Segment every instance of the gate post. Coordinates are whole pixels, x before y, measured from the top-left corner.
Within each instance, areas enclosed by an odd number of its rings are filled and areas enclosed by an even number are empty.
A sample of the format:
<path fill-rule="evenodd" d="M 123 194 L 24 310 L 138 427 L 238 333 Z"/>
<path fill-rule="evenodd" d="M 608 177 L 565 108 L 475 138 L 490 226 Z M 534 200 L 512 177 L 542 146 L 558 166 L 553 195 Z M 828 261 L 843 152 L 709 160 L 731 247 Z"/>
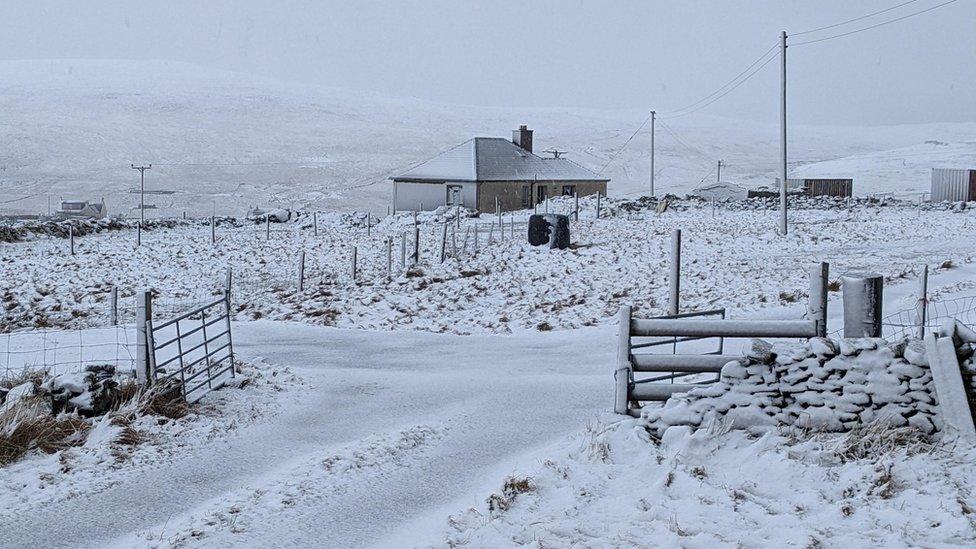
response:
<path fill-rule="evenodd" d="M 618 414 L 628 414 L 629 391 L 631 375 L 630 348 L 631 307 L 626 305 L 621 307 L 618 313 L 618 354 L 617 363 L 614 375 L 615 381 L 615 396 L 614 411 Z"/>
<path fill-rule="evenodd" d="M 150 371 L 150 360 L 149 355 L 151 351 L 148 344 L 149 340 L 147 330 L 147 325 L 152 316 L 152 299 L 150 290 L 140 290 L 136 296 L 136 352 L 135 363 L 136 377 L 138 382 L 143 385 L 149 385 L 152 381 L 152 377 Z"/>
<path fill-rule="evenodd" d="M 842 277 L 844 317 L 844 338 L 873 337 L 881 337 L 882 333 L 881 317 L 882 319 L 883 276 L 879 274 L 866 272 L 851 272 Z"/>
<path fill-rule="evenodd" d="M 816 322 L 818 337 L 826 337 L 827 331 L 827 305 L 828 297 L 827 290 L 829 270 L 829 263 L 822 262 L 811 270 L 810 279 L 810 290 L 808 308 L 808 318 Z"/>
<path fill-rule="evenodd" d="M 928 275 L 928 266 L 925 264 L 920 280 L 918 291 L 918 298 L 916 304 L 916 320 L 918 327 L 918 332 L 917 337 L 921 339 L 925 338 L 925 327 L 927 319 L 927 309 L 928 301 L 927 297 Z"/>

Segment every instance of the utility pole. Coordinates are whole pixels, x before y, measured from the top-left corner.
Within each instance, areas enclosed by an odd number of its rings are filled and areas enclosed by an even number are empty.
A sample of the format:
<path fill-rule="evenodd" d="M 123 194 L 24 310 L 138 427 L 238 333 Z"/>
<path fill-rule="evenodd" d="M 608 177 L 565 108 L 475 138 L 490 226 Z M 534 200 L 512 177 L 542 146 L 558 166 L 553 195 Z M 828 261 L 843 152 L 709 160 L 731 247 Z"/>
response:
<path fill-rule="evenodd" d="M 779 231 L 781 235 L 785 236 L 788 232 L 787 207 L 787 100 L 787 36 L 786 31 L 782 31 L 781 36 L 781 164 L 781 173 L 780 206 L 781 211 Z"/>
<path fill-rule="evenodd" d="M 721 169 L 723 164 L 723 160 L 718 160 L 717 167 L 717 177 L 716 182 L 719 183 L 721 182 Z"/>
<path fill-rule="evenodd" d="M 130 164 L 132 169 L 140 171 L 140 222 L 139 226 L 140 232 L 143 227 L 145 215 L 145 208 L 144 197 L 145 193 L 144 180 L 144 172 L 152 167 L 150 163 L 148 166 L 135 166 L 134 164 Z M 136 243 L 141 244 L 141 237 Z"/>
<path fill-rule="evenodd" d="M 650 195 L 655 197 L 655 129 L 656 111 L 651 110 L 651 148 L 650 171 Z"/>

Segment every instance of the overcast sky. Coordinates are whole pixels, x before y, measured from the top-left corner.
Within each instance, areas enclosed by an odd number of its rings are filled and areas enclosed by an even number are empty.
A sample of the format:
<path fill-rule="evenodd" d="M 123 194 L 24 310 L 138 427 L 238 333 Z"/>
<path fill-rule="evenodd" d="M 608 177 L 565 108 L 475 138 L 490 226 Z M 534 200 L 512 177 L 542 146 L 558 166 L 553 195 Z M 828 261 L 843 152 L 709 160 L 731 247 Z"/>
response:
<path fill-rule="evenodd" d="M 434 1 L 178 1 L 8 1 L 0 18 L 0 57 L 8 59 L 82 58 L 162 59 L 182 61 L 277 78 L 444 102 L 512 107 L 531 106 L 655 109 L 666 112 L 693 103 L 734 77 L 777 41 L 781 29 L 792 33 L 831 24 L 899 4 L 905 0 L 742 1 Z M 856 124 L 976 121 L 976 0 L 961 1 L 875 30 L 790 50 L 791 119 L 807 123 Z M 704 110 L 708 113 L 775 122 L 778 110 L 779 65 L 776 59 L 746 83 Z M 790 39 L 797 42 L 852 30 L 933 6 L 946 0 L 919 0 L 875 18 Z"/>

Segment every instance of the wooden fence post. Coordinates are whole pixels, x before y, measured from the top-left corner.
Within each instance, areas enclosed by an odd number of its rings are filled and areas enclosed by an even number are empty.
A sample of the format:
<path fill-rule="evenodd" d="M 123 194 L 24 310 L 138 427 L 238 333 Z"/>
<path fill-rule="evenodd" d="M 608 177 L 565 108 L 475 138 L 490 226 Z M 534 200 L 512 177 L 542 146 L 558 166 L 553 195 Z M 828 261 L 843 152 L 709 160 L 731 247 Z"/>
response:
<path fill-rule="evenodd" d="M 70 251 L 70 255 L 75 255 L 75 240 L 73 226 L 69 224 L 69 237 Z"/>
<path fill-rule="evenodd" d="M 452 245 L 451 249 L 451 253 L 452 257 L 457 257 L 457 227 L 452 224 L 451 229 L 451 243 Z"/>
<path fill-rule="evenodd" d="M 392 279 L 392 237 L 386 239 L 386 247 L 387 271 L 387 275 L 388 279 Z"/>
<path fill-rule="evenodd" d="M 211 236 L 211 244 L 215 244 L 216 239 L 215 234 L 215 216 L 211 216 L 210 220 Z"/>
<path fill-rule="evenodd" d="M 299 292 L 304 292 L 305 265 L 305 259 L 306 255 L 305 251 L 300 251 L 298 259 L 298 286 Z"/>
<path fill-rule="evenodd" d="M 928 266 L 925 265 L 919 282 L 918 297 L 916 304 L 916 319 L 918 326 L 918 339 L 924 339 L 925 335 L 925 329 L 927 318 L 927 309 L 928 301 L 927 296 L 928 274 Z"/>
<path fill-rule="evenodd" d="M 573 194 L 574 198 L 574 211 L 573 218 L 574 216 L 574 221 L 579 222 L 579 195 L 575 190 Z"/>
<path fill-rule="evenodd" d="M 414 236 L 413 245 L 414 247 L 412 257 L 412 265 L 415 265 L 419 263 L 420 245 L 420 232 L 419 225 L 415 224 L 414 229 Z"/>
<path fill-rule="evenodd" d="M 872 337 L 882 337 L 882 332 L 883 276 L 875 273 L 853 272 L 842 276 L 844 319 L 844 338 Z"/>
<path fill-rule="evenodd" d="M 675 315 L 679 313 L 680 276 L 681 254 L 681 229 L 675 229 L 672 234 L 671 247 L 671 256 L 669 286 L 669 298 L 668 315 Z"/>
<path fill-rule="evenodd" d="M 489 233 L 486 244 L 490 245 L 492 241 L 494 228 L 495 224 L 495 221 L 493 220 L 490 225 Z"/>
<path fill-rule="evenodd" d="M 110 292 L 110 308 L 109 312 L 110 320 L 110 325 L 114 326 L 118 325 L 118 286 L 113 286 Z"/>
<path fill-rule="evenodd" d="M 631 379 L 630 342 L 631 307 L 626 305 L 621 307 L 618 313 L 618 353 L 617 362 L 614 374 L 615 382 L 615 398 L 614 411 L 618 414 L 627 414 L 628 410 L 630 379 Z"/>
<path fill-rule="evenodd" d="M 137 234 L 136 232 L 137 240 L 137 246 L 141 246 L 141 239 L 142 225 L 141 221 L 137 223 Z"/>
<path fill-rule="evenodd" d="M 462 244 L 462 253 L 467 253 L 468 238 L 469 236 L 471 226 L 467 224 Z"/>
<path fill-rule="evenodd" d="M 266 214 L 266 240 L 270 242 L 270 214 Z"/>
<path fill-rule="evenodd" d="M 406 270 L 406 232 L 401 233 L 400 246 L 400 264 L 401 270 Z"/>
<path fill-rule="evenodd" d="M 228 300 L 230 295 L 232 284 L 232 269 L 229 265 L 226 270 L 225 285 L 225 292 L 228 296 Z"/>
<path fill-rule="evenodd" d="M 371 236 L 371 214 L 367 212 L 366 216 L 367 222 L 367 236 Z"/>
<path fill-rule="evenodd" d="M 357 280 L 357 275 L 358 271 L 357 266 L 357 253 L 358 251 L 357 246 L 352 246 L 351 256 L 352 278 L 354 284 Z"/>
<path fill-rule="evenodd" d="M 318 235 L 317 211 L 313 211 L 313 233 L 316 238 Z"/>
<path fill-rule="evenodd" d="M 601 214 L 601 193 L 598 191 L 596 198 L 595 215 L 597 219 L 599 219 Z"/>
<path fill-rule="evenodd" d="M 827 333 L 827 309 L 828 293 L 827 289 L 829 272 L 829 266 L 827 262 L 822 262 L 810 271 L 810 290 L 808 306 L 808 318 L 816 322 L 818 337 L 826 337 Z"/>
<path fill-rule="evenodd" d="M 150 365 L 147 328 L 147 322 L 152 318 L 152 302 L 151 291 L 147 290 L 140 290 L 136 296 L 136 350 L 135 365 L 137 381 L 141 384 L 146 385 L 152 382 L 152 376 L 150 370 Z"/>
<path fill-rule="evenodd" d="M 446 257 L 446 251 L 447 229 L 448 223 L 445 221 L 442 226 L 442 236 L 440 248 L 440 262 L 443 263 Z"/>
<path fill-rule="evenodd" d="M 480 223 L 475 221 L 474 228 L 473 249 L 476 254 L 479 248 L 479 241 Z"/>

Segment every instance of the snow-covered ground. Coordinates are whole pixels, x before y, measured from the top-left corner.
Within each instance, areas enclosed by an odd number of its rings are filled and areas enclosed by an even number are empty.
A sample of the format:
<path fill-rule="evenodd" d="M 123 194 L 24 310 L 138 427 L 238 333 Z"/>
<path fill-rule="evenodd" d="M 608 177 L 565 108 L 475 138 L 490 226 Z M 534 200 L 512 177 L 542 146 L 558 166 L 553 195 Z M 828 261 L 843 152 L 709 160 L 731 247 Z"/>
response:
<path fill-rule="evenodd" d="M 524 238 L 525 224 L 519 226 L 514 239 L 508 236 L 510 216 L 505 215 L 506 238 L 487 244 L 491 216 L 463 219 L 457 233 L 458 258 L 439 263 L 441 228 L 437 215 L 421 215 L 422 261 L 418 269 L 406 274 L 399 268 L 400 236 L 408 232 L 408 250 L 412 239 L 412 215 L 405 214 L 383 220 L 368 233 L 364 224 L 348 214 L 320 214 L 318 237 L 314 236 L 310 218 L 272 227 L 271 240 L 266 240 L 263 226 L 218 225 L 216 246 L 210 243 L 210 228 L 202 222 L 144 233 L 142 247 L 134 247 L 134 231 L 110 231 L 76 239 L 76 256 L 67 255 L 67 240 L 52 237 L 0 246 L 0 260 L 8 287 L 0 322 L 10 328 L 46 326 L 105 326 L 110 286 L 119 286 L 124 318 L 132 319 L 133 292 L 140 287 L 158 291 L 158 308 L 210 299 L 224 286 L 226 267 L 233 269 L 233 297 L 238 319 L 299 320 L 336 327 L 466 333 L 509 333 L 527 329 L 566 329 L 600 324 L 613 315 L 621 303 L 633 304 L 640 315 L 661 314 L 667 303 L 669 249 L 672 230 L 683 229 L 681 304 L 683 310 L 726 307 L 735 315 L 749 314 L 761 308 L 804 300 L 809 287 L 808 270 L 819 260 L 829 261 L 833 280 L 852 268 L 875 270 L 896 284 L 912 278 L 926 263 L 934 271 L 972 261 L 970 241 L 976 236 L 975 209 L 956 212 L 858 204 L 854 209 L 792 211 L 792 231 L 786 239 L 773 234 L 778 214 L 771 210 L 730 210 L 720 205 L 714 215 L 707 205 L 655 214 L 649 208 L 630 214 L 622 209 L 632 203 L 605 201 L 603 214 L 614 216 L 595 221 L 592 200 L 583 200 L 581 221 L 572 225 L 574 248 L 560 252 L 528 246 Z M 306 289 L 297 291 L 297 258 L 300 251 L 306 252 Z M 462 250 L 464 234 L 481 223 L 480 251 L 472 253 L 473 236 L 468 237 L 468 253 Z M 387 238 L 393 238 L 394 278 L 386 280 Z M 359 281 L 351 280 L 351 251 L 357 245 Z M 554 211 L 570 207 L 570 201 L 556 201 Z M 514 217 L 524 223 L 528 211 Z"/>
<path fill-rule="evenodd" d="M 398 98 L 395 88 L 372 93 L 286 84 L 183 63 L 109 60 L 0 61 L 0 205 L 0 213 L 43 213 L 60 198 L 106 199 L 111 214 L 135 215 L 139 179 L 129 163 L 154 165 L 146 174 L 146 189 L 176 193 L 149 196 L 152 215 L 238 215 L 254 204 L 337 210 L 355 208 L 384 212 L 392 192 L 387 178 L 474 136 L 506 136 L 522 122 L 534 127 L 537 152 L 556 147 L 574 161 L 611 177 L 610 195 L 629 196 L 648 190 L 651 137 L 646 129 L 620 150 L 648 113 L 637 111 L 494 108 L 438 104 Z M 791 126 L 791 161 L 797 175 L 854 177 L 856 194 L 884 191 L 928 190 L 930 167 L 972 168 L 976 124 L 963 123 L 865 127 Z M 771 184 L 779 156 L 777 121 L 760 122 L 694 115 L 671 120 L 661 117 L 656 138 L 657 191 L 682 194 L 715 177 L 716 160 L 724 159 L 723 179 L 748 185 Z"/>

